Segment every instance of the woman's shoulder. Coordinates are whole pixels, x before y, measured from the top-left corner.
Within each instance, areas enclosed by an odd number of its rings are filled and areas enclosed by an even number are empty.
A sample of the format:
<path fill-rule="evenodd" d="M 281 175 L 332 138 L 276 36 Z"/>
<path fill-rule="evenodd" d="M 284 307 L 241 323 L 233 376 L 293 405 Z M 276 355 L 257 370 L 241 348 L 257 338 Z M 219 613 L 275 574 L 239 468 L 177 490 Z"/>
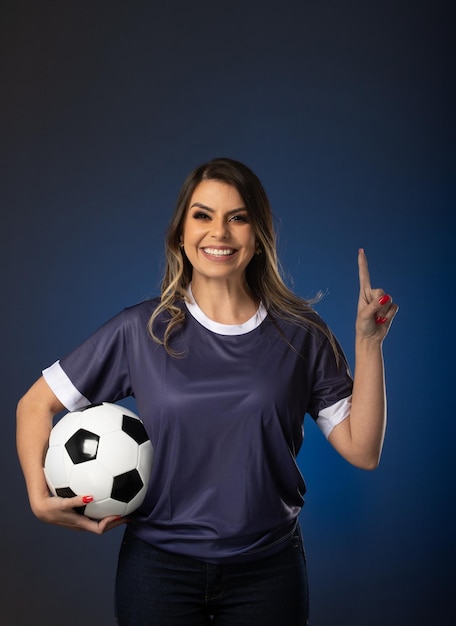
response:
<path fill-rule="evenodd" d="M 304 303 L 299 307 L 294 307 L 293 312 L 278 311 L 273 309 L 268 311 L 270 318 L 276 323 L 284 327 L 295 329 L 297 328 L 305 331 L 313 328 L 317 328 L 324 332 L 328 329 L 326 322 L 320 316 L 316 310 L 310 305 Z"/>
<path fill-rule="evenodd" d="M 294 310 L 293 315 L 277 313 L 270 313 L 268 317 L 270 325 L 275 327 L 282 336 L 286 339 L 288 343 L 296 348 L 300 352 L 317 352 L 325 346 L 332 346 L 332 349 L 337 351 L 337 340 L 334 336 L 329 326 L 313 307 L 304 305 L 300 308 Z"/>
<path fill-rule="evenodd" d="M 147 323 L 157 308 L 160 304 L 160 297 L 152 297 L 127 306 L 116 315 L 121 321 L 121 323 L 133 324 L 138 323 L 142 325 L 144 321 Z"/>
<path fill-rule="evenodd" d="M 160 303 L 160 297 L 152 297 L 131 305 L 126 306 L 120 313 L 128 317 L 132 317 L 144 315 L 151 315 Z"/>
<path fill-rule="evenodd" d="M 133 322 L 137 321 L 142 322 L 144 319 L 147 323 L 153 314 L 161 306 L 161 298 L 157 296 L 142 301 L 124 308 L 119 314 L 124 321 Z M 169 320 L 170 316 L 169 312 L 165 307 L 163 310 L 159 312 L 158 319 L 163 317 L 163 321 Z M 177 300 L 173 305 L 182 309 L 185 305 L 181 300 Z"/>

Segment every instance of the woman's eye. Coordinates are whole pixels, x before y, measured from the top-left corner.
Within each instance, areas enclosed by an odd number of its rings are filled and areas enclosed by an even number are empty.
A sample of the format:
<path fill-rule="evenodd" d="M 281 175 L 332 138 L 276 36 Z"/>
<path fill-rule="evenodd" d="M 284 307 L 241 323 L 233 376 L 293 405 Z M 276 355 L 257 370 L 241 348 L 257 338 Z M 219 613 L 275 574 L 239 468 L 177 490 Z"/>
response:
<path fill-rule="evenodd" d="M 197 212 L 193 215 L 194 219 L 210 219 L 210 217 L 207 213 L 201 212 Z"/>
<path fill-rule="evenodd" d="M 248 222 L 248 216 L 245 214 L 236 214 L 238 215 L 234 215 L 231 219 L 231 221 L 238 221 L 246 223 Z"/>

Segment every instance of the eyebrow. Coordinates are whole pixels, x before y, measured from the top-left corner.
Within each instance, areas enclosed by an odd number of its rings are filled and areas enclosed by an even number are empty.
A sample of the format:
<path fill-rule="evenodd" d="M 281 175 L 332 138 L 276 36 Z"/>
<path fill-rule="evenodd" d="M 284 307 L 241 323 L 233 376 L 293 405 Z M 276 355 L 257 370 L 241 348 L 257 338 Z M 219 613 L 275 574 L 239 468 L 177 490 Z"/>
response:
<path fill-rule="evenodd" d="M 190 209 L 197 207 L 206 210 L 210 212 L 215 213 L 215 209 L 214 209 L 203 204 L 198 202 L 194 202 L 190 207 Z M 243 207 L 236 208 L 229 211 L 226 213 L 229 215 L 243 211 L 247 211 L 246 207 L 242 206 Z"/>

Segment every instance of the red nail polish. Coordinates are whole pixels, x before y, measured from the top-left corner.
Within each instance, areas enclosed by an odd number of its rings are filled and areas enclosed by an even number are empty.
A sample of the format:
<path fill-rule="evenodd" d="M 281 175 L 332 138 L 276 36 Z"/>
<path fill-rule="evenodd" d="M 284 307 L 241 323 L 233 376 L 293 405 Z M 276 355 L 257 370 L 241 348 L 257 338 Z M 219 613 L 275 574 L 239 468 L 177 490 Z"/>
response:
<path fill-rule="evenodd" d="M 83 501 L 86 505 L 87 504 L 93 501 L 93 497 L 91 496 L 85 496 L 83 497 Z"/>
<path fill-rule="evenodd" d="M 380 297 L 378 301 L 379 301 L 380 305 L 382 305 L 382 306 L 389 302 L 391 299 L 392 298 L 388 295 L 386 294 L 381 297 Z"/>
<path fill-rule="evenodd" d="M 386 317 L 378 316 L 376 318 L 376 323 L 379 324 L 384 324 L 387 320 L 387 318 Z"/>

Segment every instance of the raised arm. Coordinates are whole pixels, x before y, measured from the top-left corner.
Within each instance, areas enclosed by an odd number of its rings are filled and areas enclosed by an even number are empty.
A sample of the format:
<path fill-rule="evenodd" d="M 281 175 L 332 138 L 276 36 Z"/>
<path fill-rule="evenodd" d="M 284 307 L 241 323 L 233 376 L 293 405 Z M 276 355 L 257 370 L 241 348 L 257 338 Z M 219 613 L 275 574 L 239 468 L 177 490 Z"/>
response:
<path fill-rule="evenodd" d="M 71 498 L 51 497 L 45 479 L 43 469 L 44 460 L 54 416 L 65 408 L 58 399 L 47 384 L 42 376 L 36 382 L 20 400 L 17 409 L 17 448 L 19 458 L 26 482 L 30 505 L 33 512 L 40 520 L 78 530 L 85 530 L 100 534 L 126 521 L 111 517 L 97 522 L 75 512 L 73 507 L 82 507 L 87 501 L 83 500 L 91 495 Z"/>
<path fill-rule="evenodd" d="M 360 287 L 356 323 L 354 382 L 351 413 L 349 417 L 335 427 L 329 436 L 329 441 L 344 458 L 355 466 L 365 469 L 375 469 L 379 463 L 383 444 L 386 425 L 386 401 L 384 368 L 382 345 L 398 309 L 397 305 L 393 303 L 392 298 L 381 289 L 371 287 L 370 279 L 366 256 L 361 248 L 358 254 L 359 278 Z"/>

